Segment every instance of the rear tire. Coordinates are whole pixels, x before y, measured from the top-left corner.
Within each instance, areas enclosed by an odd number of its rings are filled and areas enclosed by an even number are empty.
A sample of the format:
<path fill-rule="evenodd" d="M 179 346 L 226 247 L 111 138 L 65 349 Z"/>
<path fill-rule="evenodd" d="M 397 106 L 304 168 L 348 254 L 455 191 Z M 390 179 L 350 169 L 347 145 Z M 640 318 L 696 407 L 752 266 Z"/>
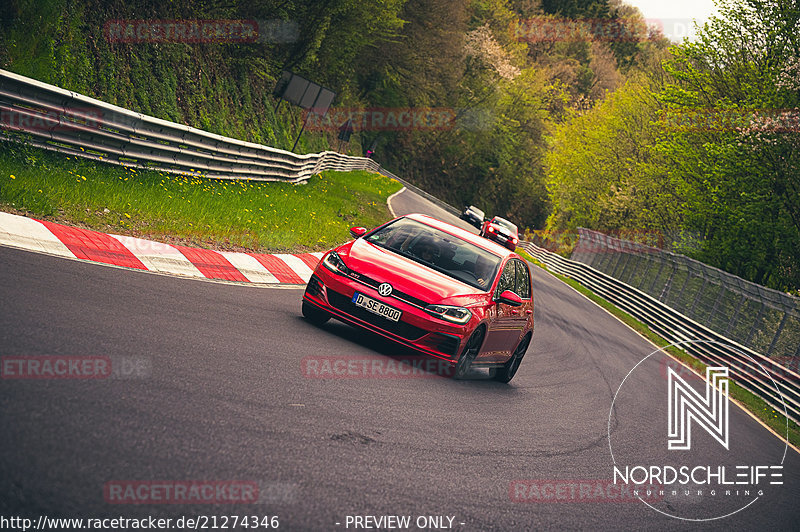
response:
<path fill-rule="evenodd" d="M 518 345 L 510 359 L 501 368 L 494 368 L 490 370 L 490 376 L 493 380 L 504 383 L 510 382 L 514 377 L 529 346 L 531 338 L 529 333 Z"/>
<path fill-rule="evenodd" d="M 330 314 L 316 307 L 305 300 L 302 301 L 302 313 L 305 318 L 314 325 L 321 325 L 327 322 L 331 318 Z"/>
<path fill-rule="evenodd" d="M 454 377 L 456 379 L 463 379 L 468 374 L 472 364 L 476 357 L 482 345 L 485 333 L 485 328 L 482 326 L 472 334 L 465 347 L 455 366 Z"/>

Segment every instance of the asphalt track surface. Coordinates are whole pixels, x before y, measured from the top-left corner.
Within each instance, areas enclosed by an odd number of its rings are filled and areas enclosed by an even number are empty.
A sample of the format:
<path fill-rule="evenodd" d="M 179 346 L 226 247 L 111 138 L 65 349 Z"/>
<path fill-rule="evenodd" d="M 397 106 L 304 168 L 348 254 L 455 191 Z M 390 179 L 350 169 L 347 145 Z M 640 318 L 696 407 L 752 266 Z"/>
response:
<path fill-rule="evenodd" d="M 800 530 L 800 459 L 791 448 L 783 461 L 785 483 L 732 517 L 704 523 L 687 522 L 663 516 L 640 502 L 513 501 L 508 490 L 516 480 L 562 481 L 611 478 L 612 465 L 607 436 L 609 409 L 619 384 L 652 347 L 624 325 L 553 277 L 534 267 L 535 336 L 517 375 L 509 385 L 494 383 L 478 372 L 464 382 L 429 374 L 424 378 L 307 378 L 300 367 L 303 358 L 322 356 L 367 358 L 382 364 L 408 351 L 335 321 L 317 328 L 300 317 L 300 289 L 272 289 L 175 278 L 74 261 L 0 247 L 0 356 L 105 356 L 141 363 L 141 370 L 125 377 L 93 380 L 0 380 L 0 516 L 116 517 L 244 514 L 280 516 L 280 530 L 344 530 L 347 515 L 453 515 L 455 530 L 775 529 Z M 104 500 L 103 488 L 109 481 L 257 480 L 268 495 L 255 505 L 111 505 Z M 665 427 L 650 414 L 662 405 L 664 379 L 654 370 L 628 382 L 618 398 L 612 418 L 612 439 L 617 457 L 666 446 L 656 441 Z M 730 407 L 732 462 L 749 460 L 755 448 L 766 464 L 779 462 L 785 447 L 771 434 L 737 407 Z M 406 191 L 393 202 L 397 213 L 430 209 L 429 205 Z M 679 499 L 658 508 L 692 512 L 695 498 Z M 700 430 L 695 439 L 719 456 L 720 446 Z M 708 504 L 735 505 L 746 498 L 718 498 Z"/>

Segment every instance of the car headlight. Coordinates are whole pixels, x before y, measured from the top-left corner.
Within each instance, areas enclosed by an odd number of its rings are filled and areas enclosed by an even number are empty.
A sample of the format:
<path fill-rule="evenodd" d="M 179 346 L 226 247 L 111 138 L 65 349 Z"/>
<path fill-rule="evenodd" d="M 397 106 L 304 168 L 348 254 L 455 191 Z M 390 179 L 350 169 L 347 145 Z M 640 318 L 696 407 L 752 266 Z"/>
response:
<path fill-rule="evenodd" d="M 323 264 L 331 271 L 335 273 L 341 273 L 348 274 L 349 270 L 339 255 L 335 251 L 331 251 L 323 260 Z"/>
<path fill-rule="evenodd" d="M 463 307 L 444 305 L 428 305 L 425 310 L 430 314 L 441 319 L 455 323 L 463 324 L 468 322 L 472 316 L 472 312 Z"/>

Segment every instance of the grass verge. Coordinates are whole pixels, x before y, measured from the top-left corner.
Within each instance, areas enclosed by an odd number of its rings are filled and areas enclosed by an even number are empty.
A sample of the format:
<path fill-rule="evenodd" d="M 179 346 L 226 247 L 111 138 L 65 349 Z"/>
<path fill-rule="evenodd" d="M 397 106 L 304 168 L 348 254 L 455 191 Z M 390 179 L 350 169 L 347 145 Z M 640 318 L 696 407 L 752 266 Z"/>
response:
<path fill-rule="evenodd" d="M 573 288 L 608 311 L 638 333 L 649 340 L 660 348 L 666 347 L 665 351 L 700 374 L 705 375 L 706 364 L 679 348 L 672 346 L 668 347 L 671 343 L 653 331 L 644 323 L 619 308 L 604 298 L 596 294 L 575 280 L 557 273 L 550 270 L 541 262 L 519 248 L 516 252 L 527 260 L 541 268 Z M 787 434 L 786 419 L 782 412 L 778 412 L 764 402 L 763 399 L 732 381 L 729 382 L 729 397 L 738 402 L 783 438 Z M 800 426 L 788 419 L 788 434 L 789 442 L 796 446 L 800 446 Z"/>
<path fill-rule="evenodd" d="M 236 251 L 291 252 L 324 250 L 350 238 L 348 231 L 351 226 L 375 227 L 391 218 L 385 199 L 403 186 L 380 175 L 362 171 L 348 172 L 327 172 L 313 177 L 305 184 L 271 183 L 209 179 L 133 169 L 55 153 L 10 142 L 0 142 L 0 210 L 111 233 L 134 236 L 164 242 Z"/>

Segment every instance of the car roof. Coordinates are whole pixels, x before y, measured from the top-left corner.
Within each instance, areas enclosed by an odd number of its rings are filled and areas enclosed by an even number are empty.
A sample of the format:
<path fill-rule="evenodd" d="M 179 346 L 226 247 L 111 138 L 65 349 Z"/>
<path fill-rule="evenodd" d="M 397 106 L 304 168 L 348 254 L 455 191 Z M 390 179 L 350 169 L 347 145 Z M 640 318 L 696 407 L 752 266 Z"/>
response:
<path fill-rule="evenodd" d="M 506 219 L 499 216 L 495 216 L 492 220 L 493 223 L 496 220 L 517 228 L 516 224 L 513 223 Z"/>
<path fill-rule="evenodd" d="M 418 221 L 451 234 L 468 242 L 500 256 L 504 259 L 509 256 L 519 256 L 507 248 L 454 225 L 444 222 L 428 215 L 416 213 L 398 217 L 401 218 L 406 218 Z"/>

